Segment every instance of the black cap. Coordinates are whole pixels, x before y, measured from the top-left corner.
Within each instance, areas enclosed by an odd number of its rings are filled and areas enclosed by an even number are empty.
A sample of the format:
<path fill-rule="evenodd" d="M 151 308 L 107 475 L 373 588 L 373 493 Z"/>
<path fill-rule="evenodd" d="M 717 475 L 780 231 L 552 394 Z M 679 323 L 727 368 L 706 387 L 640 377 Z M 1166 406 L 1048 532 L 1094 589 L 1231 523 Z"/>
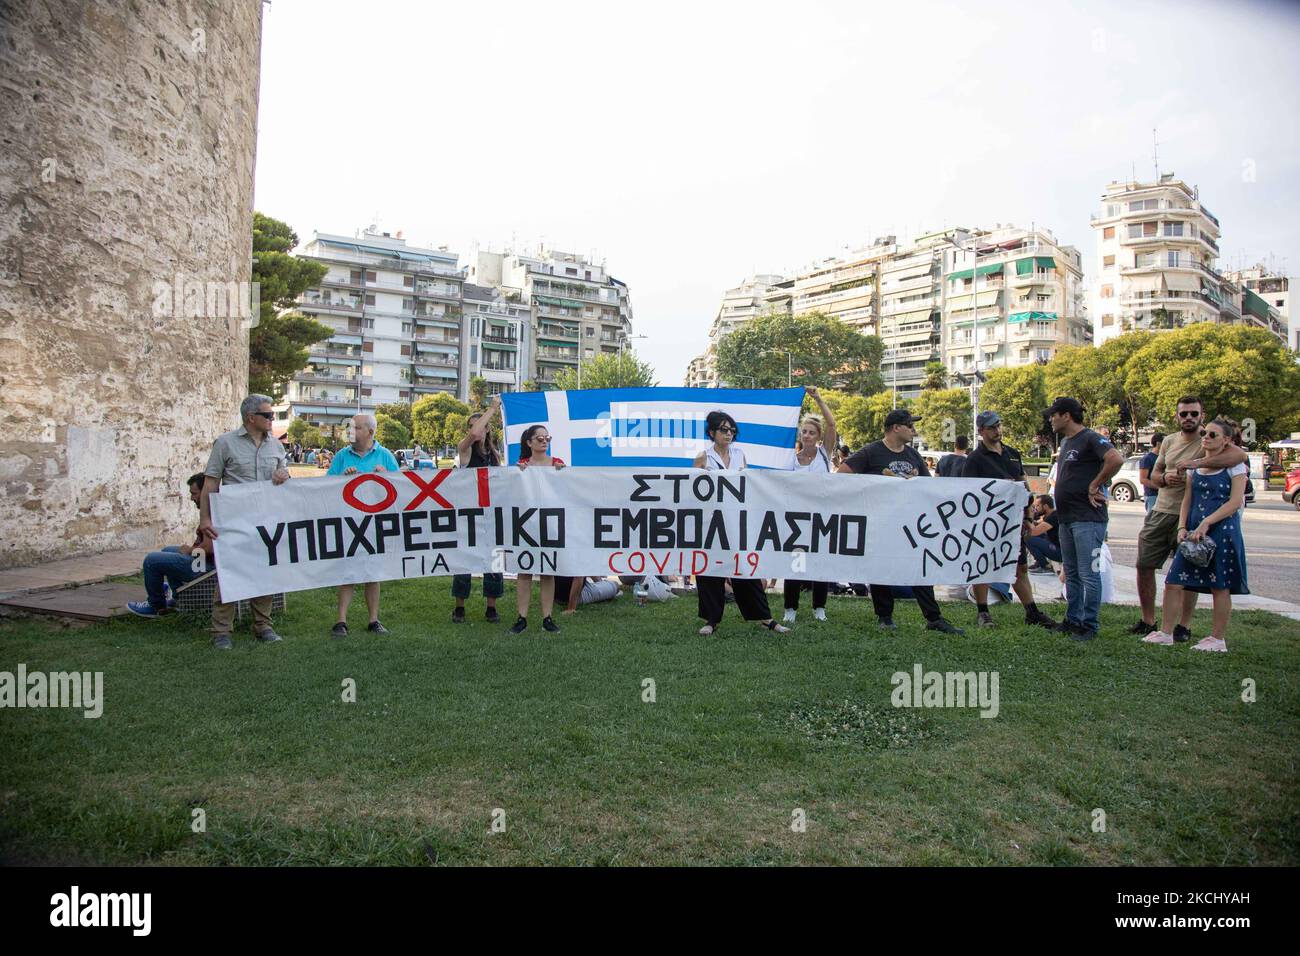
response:
<path fill-rule="evenodd" d="M 920 417 L 913 416 L 907 409 L 900 408 L 891 410 L 886 417 L 884 424 L 886 430 L 897 425 L 912 425 L 916 422 L 921 421 Z"/>
<path fill-rule="evenodd" d="M 1080 421 L 1084 414 L 1084 408 L 1078 400 L 1068 397 L 1057 397 L 1049 408 L 1045 410 L 1044 414 L 1048 416 L 1058 413 L 1063 413 L 1068 414 Z"/>
<path fill-rule="evenodd" d="M 1001 424 L 1001 418 L 997 411 L 985 411 L 978 414 L 976 421 L 977 427 L 981 429 Z"/>

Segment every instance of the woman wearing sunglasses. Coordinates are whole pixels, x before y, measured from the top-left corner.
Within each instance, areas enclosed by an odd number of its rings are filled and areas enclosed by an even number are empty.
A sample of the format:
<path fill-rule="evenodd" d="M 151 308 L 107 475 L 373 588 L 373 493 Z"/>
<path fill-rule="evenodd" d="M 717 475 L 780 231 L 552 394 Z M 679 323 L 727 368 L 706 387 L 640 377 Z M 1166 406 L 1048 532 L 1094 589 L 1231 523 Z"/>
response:
<path fill-rule="evenodd" d="M 711 445 L 695 457 L 694 467 L 709 470 L 738 471 L 746 468 L 746 459 L 742 448 L 735 443 L 738 433 L 738 427 L 733 417 L 722 411 L 712 411 L 706 417 L 706 434 L 712 441 Z M 760 581 L 755 579 L 731 578 L 730 583 L 734 597 L 744 619 L 758 622 L 772 632 L 785 633 L 790 630 L 772 619 L 767 598 Z M 714 634 L 719 626 L 725 606 L 725 579 L 720 577 L 697 576 L 698 615 L 707 622 L 697 632 L 704 637 Z"/>
<path fill-rule="evenodd" d="M 537 424 L 528 427 L 521 437 L 521 456 L 517 466 L 521 469 L 543 467 L 564 468 L 565 464 L 561 459 L 550 456 L 548 452 L 551 438 L 545 425 Z M 516 579 L 516 591 L 518 618 L 510 630 L 514 634 L 522 633 L 528 626 L 527 618 L 530 606 L 533 574 L 519 573 Z M 555 587 L 555 578 L 551 575 L 540 575 L 540 600 L 543 617 L 542 624 L 544 631 L 557 634 L 561 628 L 552 619 Z"/>
<path fill-rule="evenodd" d="M 1176 553 L 1166 579 L 1162 613 L 1162 629 L 1151 633 L 1145 640 L 1149 643 L 1173 644 L 1172 626 L 1180 617 L 1183 592 L 1211 593 L 1213 600 L 1212 634 L 1193 646 L 1193 650 L 1226 652 L 1226 633 L 1231 611 L 1231 594 L 1248 594 L 1246 558 L 1241 529 L 1241 518 L 1248 468 L 1244 463 L 1225 468 L 1213 469 L 1194 468 L 1187 471 L 1188 492 L 1183 498 L 1178 529 L 1179 544 L 1186 540 L 1198 542 L 1208 538 L 1215 543 L 1214 556 L 1204 568 L 1188 560 L 1180 550 Z M 1232 443 L 1235 431 L 1233 423 L 1217 417 L 1202 429 L 1201 444 L 1205 456 L 1213 456 Z"/>

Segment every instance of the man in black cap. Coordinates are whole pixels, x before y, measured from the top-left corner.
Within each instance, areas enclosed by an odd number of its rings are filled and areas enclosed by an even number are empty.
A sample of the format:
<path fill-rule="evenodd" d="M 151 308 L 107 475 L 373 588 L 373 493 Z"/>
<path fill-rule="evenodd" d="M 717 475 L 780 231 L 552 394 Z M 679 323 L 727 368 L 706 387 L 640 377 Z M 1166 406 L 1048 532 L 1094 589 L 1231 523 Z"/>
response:
<path fill-rule="evenodd" d="M 1102 489 L 1124 464 L 1124 458 L 1111 443 L 1096 432 L 1083 426 L 1084 408 L 1075 398 L 1058 397 L 1045 413 L 1054 432 L 1062 439 L 1058 452 L 1058 475 L 1053 489 L 1056 508 L 1060 521 L 1058 528 L 1067 593 L 1067 616 L 1058 628 L 1076 641 L 1089 641 L 1097 637 L 1101 600 L 1100 552 L 1105 540 L 1108 518 L 1107 504 Z"/>
<path fill-rule="evenodd" d="M 979 444 L 966 458 L 961 477 L 968 478 L 1002 479 L 1023 482 L 1027 485 L 1020 451 L 1002 443 L 1002 422 L 997 411 L 984 411 L 978 415 L 976 421 Z M 1025 623 L 1052 629 L 1058 627 L 1057 622 L 1039 610 L 1033 599 L 1033 591 L 1028 575 L 1028 564 L 1023 527 L 1013 589 L 1025 608 Z M 989 588 L 988 584 L 975 584 L 973 588 L 977 606 L 977 624 L 982 627 L 995 627 L 987 602 Z"/>
<path fill-rule="evenodd" d="M 904 478 L 932 477 L 927 465 L 911 444 L 916 434 L 915 423 L 920 420 L 905 409 L 896 409 L 887 414 L 883 439 L 868 444 L 842 462 L 837 471 L 845 473 L 880 475 Z M 944 619 L 935 598 L 933 586 L 913 586 L 911 590 L 927 622 L 927 629 L 958 635 L 963 633 Z M 870 591 L 879 626 L 883 629 L 897 628 L 892 618 L 894 599 L 893 590 L 889 585 L 871 584 Z"/>

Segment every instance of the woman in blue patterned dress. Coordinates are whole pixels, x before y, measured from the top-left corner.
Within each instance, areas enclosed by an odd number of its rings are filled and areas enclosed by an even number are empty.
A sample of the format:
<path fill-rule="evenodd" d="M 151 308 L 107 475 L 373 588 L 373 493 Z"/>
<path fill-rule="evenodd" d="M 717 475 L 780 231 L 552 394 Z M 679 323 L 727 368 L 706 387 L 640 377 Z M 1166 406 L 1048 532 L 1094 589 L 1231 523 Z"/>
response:
<path fill-rule="evenodd" d="M 1213 633 L 1194 646 L 1193 650 L 1226 652 L 1226 633 L 1231 611 L 1231 594 L 1248 594 L 1246 557 L 1241 530 L 1241 519 L 1248 468 L 1242 464 L 1224 469 L 1190 469 L 1187 474 L 1189 492 L 1184 497 L 1179 524 L 1178 540 L 1180 545 L 1186 538 L 1196 542 L 1208 537 L 1216 544 L 1213 559 L 1206 568 L 1197 567 L 1177 552 L 1165 581 L 1162 636 L 1168 635 L 1179 616 L 1183 590 L 1213 595 Z M 1217 418 L 1206 426 L 1202 434 L 1202 447 L 1207 456 L 1216 454 L 1232 441 L 1234 428 L 1222 418 Z M 1172 637 L 1167 641 L 1161 640 L 1150 643 L 1172 643 Z"/>

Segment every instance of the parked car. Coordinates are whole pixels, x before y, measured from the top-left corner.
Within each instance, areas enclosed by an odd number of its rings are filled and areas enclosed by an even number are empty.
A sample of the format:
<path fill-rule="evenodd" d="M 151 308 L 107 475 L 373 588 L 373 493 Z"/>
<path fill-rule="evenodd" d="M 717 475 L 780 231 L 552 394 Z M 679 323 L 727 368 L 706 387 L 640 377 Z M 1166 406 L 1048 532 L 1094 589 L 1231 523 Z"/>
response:
<path fill-rule="evenodd" d="M 1294 505 L 1300 511 L 1300 465 L 1296 465 L 1286 474 L 1284 489 L 1282 493 L 1283 500 Z"/>
<path fill-rule="evenodd" d="M 1121 503 L 1142 500 L 1144 492 L 1139 480 L 1139 466 L 1142 455 L 1128 457 L 1120 469 L 1112 479 L 1110 489 L 1111 500 Z"/>

